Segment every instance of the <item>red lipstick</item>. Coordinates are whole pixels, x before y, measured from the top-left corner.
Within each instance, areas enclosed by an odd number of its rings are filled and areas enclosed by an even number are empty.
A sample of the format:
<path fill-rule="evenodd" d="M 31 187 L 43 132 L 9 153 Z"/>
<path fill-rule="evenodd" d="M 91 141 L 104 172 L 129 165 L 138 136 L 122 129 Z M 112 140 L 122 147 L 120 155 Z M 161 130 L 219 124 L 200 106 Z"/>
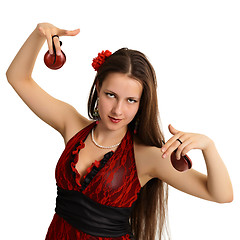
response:
<path fill-rule="evenodd" d="M 123 119 L 116 119 L 109 116 L 110 120 L 114 123 L 117 123 L 121 121 Z"/>

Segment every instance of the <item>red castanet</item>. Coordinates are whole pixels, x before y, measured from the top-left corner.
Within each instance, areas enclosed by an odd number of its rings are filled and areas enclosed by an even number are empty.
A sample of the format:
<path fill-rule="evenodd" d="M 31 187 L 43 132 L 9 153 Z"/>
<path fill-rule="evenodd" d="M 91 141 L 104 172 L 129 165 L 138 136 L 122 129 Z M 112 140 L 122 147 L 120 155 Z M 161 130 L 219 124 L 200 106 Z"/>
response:
<path fill-rule="evenodd" d="M 56 70 L 62 67 L 66 61 L 66 57 L 63 51 L 62 50 L 60 55 L 56 55 L 55 53 L 51 55 L 49 52 L 50 51 L 47 51 L 44 56 L 44 62 L 47 67 L 51 69 Z"/>
<path fill-rule="evenodd" d="M 178 150 L 174 150 L 174 152 L 172 152 L 171 157 L 171 162 L 174 168 L 177 170 L 182 172 L 188 170 L 189 168 L 190 170 L 192 166 L 192 162 L 191 160 L 188 156 L 187 154 L 183 156 L 180 156 L 180 158 L 178 161 L 176 157 L 176 151 Z"/>

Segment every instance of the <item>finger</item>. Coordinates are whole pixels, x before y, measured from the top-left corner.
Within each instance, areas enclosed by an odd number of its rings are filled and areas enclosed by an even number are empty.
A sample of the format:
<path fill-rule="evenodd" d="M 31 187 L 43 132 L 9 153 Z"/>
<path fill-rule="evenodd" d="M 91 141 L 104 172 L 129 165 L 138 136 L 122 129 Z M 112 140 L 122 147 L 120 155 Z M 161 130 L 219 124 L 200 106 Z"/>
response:
<path fill-rule="evenodd" d="M 58 35 L 61 36 L 73 36 L 77 35 L 80 31 L 80 29 L 72 30 L 59 29 Z"/>
<path fill-rule="evenodd" d="M 61 51 L 59 38 L 58 37 L 54 37 L 53 40 L 54 45 L 56 50 L 56 55 L 61 55 Z"/>
<path fill-rule="evenodd" d="M 174 135 L 180 132 L 180 131 L 176 129 L 170 124 L 168 126 L 170 132 L 172 132 L 170 133 Z"/>
<path fill-rule="evenodd" d="M 175 139 L 179 138 L 180 138 L 180 139 L 182 142 L 185 141 L 186 136 L 185 138 L 184 135 L 179 135 L 179 137 L 176 135 L 170 139 L 164 146 L 162 149 L 163 151 L 164 149 L 164 154 L 161 156 L 164 158 L 169 155 L 171 155 L 173 151 L 177 149 L 181 144 L 180 142 Z"/>
<path fill-rule="evenodd" d="M 179 132 L 179 133 L 173 136 L 166 142 L 162 148 L 162 152 L 163 152 L 167 151 L 170 146 L 174 143 L 175 143 L 178 138 L 182 141 L 182 136 L 185 134 L 181 132 Z"/>
<path fill-rule="evenodd" d="M 196 147 L 194 142 L 191 142 L 191 143 L 184 147 L 183 151 L 182 149 L 182 154 L 183 156 L 187 154 L 191 149 L 195 149 Z"/>
<path fill-rule="evenodd" d="M 186 146 L 192 143 L 192 139 L 190 138 L 187 139 L 183 141 L 182 140 L 182 145 L 181 143 L 177 149 L 176 154 L 177 161 L 178 160 L 181 158 L 182 155 L 183 157 L 185 154 L 183 150 L 185 150 L 183 149 L 187 147 Z"/>
<path fill-rule="evenodd" d="M 66 32 L 67 36 L 76 36 L 80 31 L 80 29 L 75 29 L 77 30 L 71 30 L 70 32 L 70 30 Z"/>
<path fill-rule="evenodd" d="M 55 53 L 54 52 L 53 49 L 52 40 L 52 36 L 50 32 L 46 32 L 45 37 L 46 35 L 47 41 L 49 52 L 51 54 Z"/>

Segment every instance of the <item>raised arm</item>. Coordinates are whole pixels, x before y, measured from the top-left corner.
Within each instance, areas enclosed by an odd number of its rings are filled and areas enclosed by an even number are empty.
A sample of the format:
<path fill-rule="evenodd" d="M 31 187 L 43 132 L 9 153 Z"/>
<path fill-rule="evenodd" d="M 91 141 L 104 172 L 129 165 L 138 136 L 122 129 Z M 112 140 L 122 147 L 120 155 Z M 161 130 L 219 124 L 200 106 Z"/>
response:
<path fill-rule="evenodd" d="M 204 199 L 221 203 L 231 202 L 233 199 L 233 191 L 231 181 L 227 170 L 217 150 L 213 141 L 205 135 L 193 133 L 187 133 L 178 131 L 169 124 L 169 130 L 174 136 L 168 140 L 162 148 L 152 148 L 148 155 L 152 162 L 152 171 L 150 175 L 158 178 L 166 182 L 170 185 L 184 192 Z M 177 147 L 178 149 L 176 153 L 177 158 L 180 158 L 181 154 L 183 156 L 192 149 L 201 149 L 207 166 L 207 176 L 193 169 L 188 170 L 184 172 L 179 172 L 172 167 L 170 157 L 172 153 Z M 181 139 L 182 144 L 175 140 Z"/>
<path fill-rule="evenodd" d="M 43 90 L 32 78 L 32 73 L 38 54 L 46 39 L 47 41 L 50 53 L 53 53 L 52 40 L 52 35 L 67 36 L 74 36 L 79 33 L 79 29 L 71 31 L 60 29 L 49 23 L 40 23 L 31 34 L 21 48 L 10 65 L 6 73 L 8 81 L 20 97 L 36 115 L 48 124 L 64 135 L 66 124 L 70 124 L 70 121 L 86 121 L 86 119 L 79 114 L 74 107 L 53 97 Z M 58 38 L 54 38 L 54 44 L 56 47 L 57 55 L 60 50 L 61 51 Z"/>

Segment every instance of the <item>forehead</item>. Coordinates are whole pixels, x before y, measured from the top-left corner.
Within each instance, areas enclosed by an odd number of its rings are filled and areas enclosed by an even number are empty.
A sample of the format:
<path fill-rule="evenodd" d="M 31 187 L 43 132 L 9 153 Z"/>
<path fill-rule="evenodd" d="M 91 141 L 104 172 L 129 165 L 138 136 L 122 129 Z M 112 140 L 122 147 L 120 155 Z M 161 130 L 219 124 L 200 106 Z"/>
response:
<path fill-rule="evenodd" d="M 103 89 L 107 89 L 123 95 L 130 95 L 138 97 L 140 97 L 142 92 L 142 84 L 138 81 L 135 79 L 131 78 L 125 74 L 119 73 L 109 73 L 103 82 L 102 87 Z"/>

